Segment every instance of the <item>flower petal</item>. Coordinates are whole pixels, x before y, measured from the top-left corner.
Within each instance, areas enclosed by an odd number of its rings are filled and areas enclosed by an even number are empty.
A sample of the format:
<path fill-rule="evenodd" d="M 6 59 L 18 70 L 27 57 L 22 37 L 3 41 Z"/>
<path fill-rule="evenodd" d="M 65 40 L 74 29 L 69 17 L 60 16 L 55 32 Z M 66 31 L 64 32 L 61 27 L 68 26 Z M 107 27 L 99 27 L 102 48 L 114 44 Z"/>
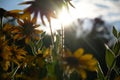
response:
<path fill-rule="evenodd" d="M 80 68 L 79 73 L 83 80 L 86 79 L 87 75 L 85 71 L 86 70 L 81 69 Z"/>
<path fill-rule="evenodd" d="M 43 32 L 43 30 L 37 30 L 36 28 L 35 33 L 38 34 L 39 34 Z"/>
<path fill-rule="evenodd" d="M 85 61 L 91 60 L 93 56 L 90 54 L 86 54 L 82 56 L 81 55 L 80 60 Z"/>
<path fill-rule="evenodd" d="M 2 67 L 3 67 L 3 70 L 7 71 L 10 66 L 10 62 L 9 61 L 5 61 Z"/>
<path fill-rule="evenodd" d="M 34 12 L 34 16 L 32 20 L 33 23 L 36 23 L 37 21 L 38 12 Z"/>
<path fill-rule="evenodd" d="M 64 53 L 64 56 L 67 57 L 72 56 L 72 52 L 68 49 L 66 49 Z"/>
<path fill-rule="evenodd" d="M 8 12 L 12 13 L 18 13 L 23 11 L 21 10 L 12 10 Z"/>
<path fill-rule="evenodd" d="M 28 44 L 29 44 L 30 38 L 28 37 L 25 38 L 25 43 Z"/>
<path fill-rule="evenodd" d="M 31 4 L 35 2 L 33 1 L 25 1 L 27 2 L 23 2 L 18 5 L 28 4 Z"/>
<path fill-rule="evenodd" d="M 79 49 L 75 51 L 73 55 L 77 58 L 78 58 L 84 53 L 84 49 L 83 48 L 79 48 Z"/>
<path fill-rule="evenodd" d="M 89 60 L 89 65 L 96 65 L 97 64 L 97 60 L 95 59 L 91 59 L 93 60 Z"/>
<path fill-rule="evenodd" d="M 18 24 L 22 26 L 24 24 L 21 20 L 17 19 Z"/>

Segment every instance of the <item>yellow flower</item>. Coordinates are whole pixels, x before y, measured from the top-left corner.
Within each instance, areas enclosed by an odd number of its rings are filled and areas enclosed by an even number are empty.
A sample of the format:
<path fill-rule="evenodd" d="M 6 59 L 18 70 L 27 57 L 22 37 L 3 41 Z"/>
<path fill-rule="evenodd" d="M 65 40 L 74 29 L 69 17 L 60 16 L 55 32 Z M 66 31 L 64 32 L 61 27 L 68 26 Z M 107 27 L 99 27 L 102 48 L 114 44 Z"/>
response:
<path fill-rule="evenodd" d="M 42 58 L 46 60 L 44 61 L 50 62 L 51 61 L 51 57 L 52 53 L 51 55 L 51 49 L 49 48 L 45 48 L 41 51 L 39 52 L 41 53 L 37 53 L 37 56 Z"/>
<path fill-rule="evenodd" d="M 71 68 L 77 70 L 80 75 L 81 75 L 82 79 L 85 79 L 87 77 L 86 72 L 85 70 L 94 71 L 98 70 L 97 69 L 97 60 L 90 54 L 84 54 L 84 49 L 81 48 L 77 50 L 72 54 L 70 54 L 72 52 L 68 51 L 64 54 L 69 54 L 69 55 L 66 56 L 68 57 L 64 57 L 64 59 L 67 65 Z"/>
<path fill-rule="evenodd" d="M 10 60 L 11 59 L 11 55 L 12 55 L 10 51 L 10 47 L 8 46 L 7 41 L 5 41 L 3 37 L 2 39 L 0 35 L 0 57 L 1 61 L 0 62 L 0 66 L 1 66 L 3 70 L 7 71 L 10 65 L 9 59 Z"/>
<path fill-rule="evenodd" d="M 69 3 L 72 7 L 73 6 L 70 2 L 70 0 L 35 0 L 31 1 L 27 1 L 19 4 L 29 4 L 31 5 L 24 10 L 25 12 L 29 12 L 30 14 L 34 13 L 34 16 L 35 22 L 39 13 L 43 24 L 45 25 L 45 23 L 43 19 L 44 15 L 47 19 L 49 23 L 51 19 L 50 20 L 51 17 L 56 18 L 57 17 L 56 13 L 58 13 L 59 9 L 63 7 L 63 5 L 68 5 Z"/>
<path fill-rule="evenodd" d="M 22 48 L 17 47 L 19 46 L 13 45 L 12 44 L 11 49 L 12 57 L 10 57 L 14 60 L 12 61 L 17 60 L 15 61 L 20 62 L 24 60 L 27 53 L 27 51 L 26 51 Z"/>
<path fill-rule="evenodd" d="M 47 57 L 51 56 L 51 52 L 49 48 L 48 48 L 44 51 L 43 56 L 43 57 Z"/>
<path fill-rule="evenodd" d="M 10 61 L 5 61 L 5 59 L 2 63 L 1 61 L 1 65 L 4 71 L 7 71 L 10 66 Z"/>
<path fill-rule="evenodd" d="M 0 37 L 0 57 L 4 60 L 9 60 L 11 55 L 10 51 L 10 47 L 8 46 L 7 41 Z"/>
<path fill-rule="evenodd" d="M 17 21 L 19 25 L 19 30 L 15 36 L 14 35 L 14 39 L 18 39 L 19 40 L 24 38 L 26 43 L 27 43 L 32 39 L 37 40 L 41 39 L 40 38 L 39 34 L 42 33 L 42 30 L 35 29 L 40 26 L 34 23 L 34 19 L 32 19 L 32 21 L 30 16 L 28 17 L 27 17 L 23 19 L 18 19 Z"/>
<path fill-rule="evenodd" d="M 13 32 L 14 31 L 16 27 L 8 23 L 5 23 L 1 29 L 0 27 L 0 35 L 4 37 L 11 37 Z"/>

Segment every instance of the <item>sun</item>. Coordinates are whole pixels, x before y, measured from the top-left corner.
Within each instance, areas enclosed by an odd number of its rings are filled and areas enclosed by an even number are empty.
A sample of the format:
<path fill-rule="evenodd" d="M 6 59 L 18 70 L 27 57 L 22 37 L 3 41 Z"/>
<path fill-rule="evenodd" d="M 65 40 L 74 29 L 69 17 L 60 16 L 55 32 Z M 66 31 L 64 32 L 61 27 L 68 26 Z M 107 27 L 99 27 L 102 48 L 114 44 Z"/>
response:
<path fill-rule="evenodd" d="M 63 27 L 66 28 L 64 27 L 69 27 L 76 19 L 77 21 L 78 16 L 79 15 L 73 12 L 75 12 L 75 8 L 69 8 L 69 10 L 63 7 L 62 10 L 59 11 L 57 15 L 57 16 L 56 20 L 55 18 L 51 18 L 51 23 L 52 31 L 55 32 L 62 29 Z M 44 18 L 44 19 L 47 24 L 45 25 L 48 27 L 43 28 L 46 32 L 46 33 L 50 34 L 49 24 L 46 18 Z M 40 19 L 39 20 L 40 22 Z"/>
<path fill-rule="evenodd" d="M 75 17 L 74 17 L 71 9 L 67 10 L 66 8 L 62 8 L 64 9 L 60 10 L 58 14 L 56 19 L 52 18 L 51 19 L 51 23 L 52 31 L 55 32 L 58 30 L 62 30 L 60 29 L 64 26 L 65 27 L 69 27 L 69 25 L 77 18 Z M 44 28 L 43 26 L 43 28 L 49 35 L 50 33 L 49 24 L 46 18 L 44 19 L 47 24 L 45 25 L 48 26 Z M 40 22 L 40 19 L 39 20 Z"/>
<path fill-rule="evenodd" d="M 58 15 L 58 20 L 64 25 L 66 25 L 70 23 L 71 21 L 72 23 L 72 18 L 71 17 L 69 12 L 68 14 L 68 12 L 64 7 L 63 9 Z"/>
<path fill-rule="evenodd" d="M 68 25 L 73 22 L 75 18 L 72 14 L 71 10 L 66 10 L 68 9 L 63 8 L 58 15 L 58 20 L 61 24 L 66 26 L 67 25 Z"/>

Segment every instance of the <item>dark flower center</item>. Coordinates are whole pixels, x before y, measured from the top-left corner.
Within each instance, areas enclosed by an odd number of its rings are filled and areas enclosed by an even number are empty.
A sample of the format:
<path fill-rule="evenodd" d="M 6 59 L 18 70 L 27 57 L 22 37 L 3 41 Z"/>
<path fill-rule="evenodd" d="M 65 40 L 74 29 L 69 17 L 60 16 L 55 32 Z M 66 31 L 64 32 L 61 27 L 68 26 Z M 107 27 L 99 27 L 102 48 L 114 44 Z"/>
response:
<path fill-rule="evenodd" d="M 24 24 L 24 33 L 29 35 L 34 31 L 34 27 L 31 25 L 34 25 L 30 23 L 28 24 Z"/>
<path fill-rule="evenodd" d="M 73 57 L 69 57 L 65 58 L 65 60 L 66 61 L 68 65 L 72 66 L 76 66 L 75 67 L 79 65 L 79 60 L 77 58 Z"/>

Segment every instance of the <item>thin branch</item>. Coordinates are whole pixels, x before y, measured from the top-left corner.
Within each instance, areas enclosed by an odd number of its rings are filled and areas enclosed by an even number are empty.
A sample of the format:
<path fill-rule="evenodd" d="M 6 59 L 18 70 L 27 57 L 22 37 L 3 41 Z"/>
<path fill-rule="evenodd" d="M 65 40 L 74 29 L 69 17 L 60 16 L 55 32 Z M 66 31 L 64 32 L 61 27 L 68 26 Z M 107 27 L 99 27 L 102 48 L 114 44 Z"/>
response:
<path fill-rule="evenodd" d="M 51 22 L 49 22 L 49 24 L 51 35 L 52 46 L 54 46 L 54 35 L 52 29 Z"/>
<path fill-rule="evenodd" d="M 64 54 L 63 55 L 64 51 L 64 27 L 61 23 L 61 27 L 62 35 L 61 33 L 62 37 L 61 35 L 62 40 L 62 44 L 61 42 L 62 48 L 62 57 Z"/>

